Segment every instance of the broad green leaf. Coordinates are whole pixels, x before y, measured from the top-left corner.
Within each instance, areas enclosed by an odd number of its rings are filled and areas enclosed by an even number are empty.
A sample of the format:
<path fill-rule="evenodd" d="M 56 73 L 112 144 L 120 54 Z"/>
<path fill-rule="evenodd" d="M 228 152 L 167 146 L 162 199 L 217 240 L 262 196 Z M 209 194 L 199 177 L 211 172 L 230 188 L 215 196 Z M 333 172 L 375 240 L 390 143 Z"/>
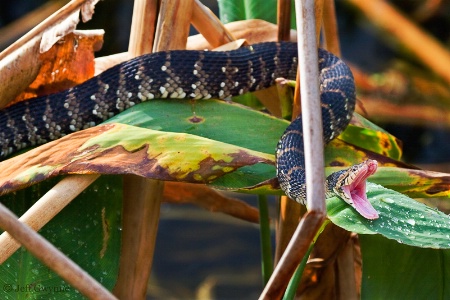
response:
<path fill-rule="evenodd" d="M 378 161 L 379 165 L 405 167 L 406 164 L 396 160 L 390 158 L 356 146 L 340 139 L 341 134 L 338 138 L 331 141 L 329 145 L 325 149 L 325 166 L 339 166 L 341 167 L 350 166 L 354 164 L 357 164 L 370 158 Z M 346 129 L 343 133 L 343 135 L 346 135 Z"/>
<path fill-rule="evenodd" d="M 351 124 L 356 126 L 359 127 L 370 129 L 381 132 L 386 134 L 390 134 L 388 132 L 381 127 L 370 121 L 365 118 L 359 114 L 355 112 L 354 112 L 352 117 Z"/>
<path fill-rule="evenodd" d="M 402 155 L 402 147 L 401 143 L 398 139 L 387 132 L 382 128 L 371 122 L 355 112 L 351 121 L 351 123 L 339 137 L 344 141 L 359 147 L 395 160 L 400 160 Z"/>
<path fill-rule="evenodd" d="M 369 300 L 372 299 L 450 299 L 450 286 L 447 281 L 450 276 L 450 250 L 434 249 L 426 249 L 404 245 L 377 235 L 360 235 L 359 238 L 361 246 L 362 260 L 362 275 L 361 298 Z"/>
<path fill-rule="evenodd" d="M 127 174 L 133 174 L 153 179 L 179 181 L 198 183 L 206 183 L 242 167 L 259 163 L 274 164 L 274 155 L 251 150 L 184 133 L 173 133 L 152 130 L 117 123 L 103 125 L 81 131 L 52 142 L 21 155 L 0 163 L 4 171 L 0 176 L 0 187 L 2 193 L 32 184 L 57 175 L 74 173 Z M 24 163 L 26 156 L 33 158 Z"/>
<path fill-rule="evenodd" d="M 450 197 L 450 174 L 423 170 L 401 168 L 385 167 L 381 167 L 378 172 L 373 175 L 370 180 L 375 183 L 377 183 L 387 188 L 393 189 L 399 192 L 406 194 L 411 197 L 418 198 L 441 197 Z"/>
<path fill-rule="evenodd" d="M 398 140 L 390 134 L 381 131 L 355 126 L 350 124 L 346 129 L 340 136 L 341 139 L 347 142 L 364 149 L 377 153 L 395 160 L 401 160 L 402 150 Z"/>
<path fill-rule="evenodd" d="M 247 108 L 237 104 L 231 104 L 216 100 L 192 102 L 184 100 L 156 100 L 137 105 L 112 119 L 107 123 L 116 122 L 141 126 L 145 128 L 182 133 L 187 133 L 266 153 L 272 157 L 279 138 L 289 123 L 273 117 Z M 112 165 L 121 164 L 123 173 L 132 173 L 143 176 L 150 176 L 143 174 L 149 170 L 139 170 L 138 166 L 134 170 L 126 167 L 123 163 L 123 158 L 116 157 L 105 160 L 102 168 L 92 169 L 86 163 L 75 169 L 71 159 L 80 154 L 68 153 L 78 148 L 77 143 L 78 135 L 85 139 L 93 137 L 95 129 L 89 129 L 66 137 L 52 144 L 47 144 L 33 150 L 34 152 L 26 153 L 19 157 L 15 157 L 0 164 L 7 166 L 0 175 L 0 184 L 3 188 L 3 193 L 37 182 L 36 179 L 43 180 L 48 177 L 56 175 L 54 167 L 60 167 L 65 159 L 70 165 L 70 172 L 75 173 L 97 172 L 104 173 L 119 172 L 112 168 L 108 168 L 108 163 Z M 256 184 L 275 176 L 275 169 L 273 165 L 257 164 L 254 166 L 238 169 L 239 174 L 232 175 L 229 182 L 219 181 L 218 185 L 226 189 L 236 189 Z M 22 168 L 21 181 L 10 182 L 17 176 L 17 168 Z M 135 132 L 129 131 L 124 137 L 139 136 L 140 129 L 136 128 Z M 65 170 L 59 170 L 59 175 L 69 171 L 66 167 Z M 195 183 L 189 177 L 182 180 Z M 218 154 L 223 152 L 220 147 L 216 147 Z M 184 148 L 190 148 L 185 145 L 178 145 Z M 26 166 L 28 171 L 22 171 Z M 182 158 L 189 159 L 189 155 Z M 60 144 L 59 150 L 55 147 Z M 213 145 L 215 141 L 210 141 Z"/>
<path fill-rule="evenodd" d="M 239 169 L 234 172 L 225 175 L 217 179 L 209 185 L 215 188 L 225 190 L 230 190 L 238 192 L 256 194 L 269 194 L 282 195 L 283 193 L 279 188 L 278 182 L 272 182 L 276 175 L 276 170 L 274 165 L 261 164 L 257 164 L 253 166 L 246 166 Z"/>
<path fill-rule="evenodd" d="M 121 123 L 151 129 L 172 132 L 187 133 L 265 153 L 274 154 L 277 142 L 290 122 L 285 121 L 238 104 L 215 100 L 201 100 L 194 102 L 183 100 L 154 100 L 137 105 L 110 119 L 106 123 Z"/>
<path fill-rule="evenodd" d="M 367 220 L 360 215 L 352 208 L 342 200 L 335 197 L 326 200 L 328 216 L 333 223 L 349 231 L 361 234 L 374 234 L 378 233 L 390 239 L 396 240 L 400 243 L 425 248 L 431 248 L 450 249 L 450 217 L 443 213 L 411 199 L 397 192 L 382 187 L 372 183 L 367 183 L 367 196 L 373 206 L 379 213 L 379 219 L 373 220 Z"/>
<path fill-rule="evenodd" d="M 133 163 L 139 164 L 137 167 L 143 176 L 164 180 L 173 180 L 205 183 L 213 180 L 240 167 L 257 163 L 265 163 L 274 164 L 274 157 L 270 155 L 215 141 L 190 134 L 165 132 L 146 129 L 125 125 L 117 124 L 114 128 L 88 140 L 79 150 L 82 154 L 76 158 L 87 158 L 90 162 L 103 152 L 108 152 L 112 149 L 121 146 L 127 153 L 134 153 L 145 149 L 143 158 L 139 157 L 136 161 L 128 161 L 127 169 L 133 167 Z M 93 152 L 88 150 L 95 148 Z M 151 172 L 153 168 L 157 172 Z"/>
<path fill-rule="evenodd" d="M 100 178 L 75 199 L 38 232 L 52 243 L 105 287 L 110 290 L 114 287 L 118 272 L 120 252 L 121 208 L 121 178 L 117 176 L 108 176 Z M 0 299 L 81 299 L 80 293 L 22 248 L 16 252 L 0 266 L 0 284 L 3 288 L 8 285 L 17 291 L 0 290 Z M 20 217 L 29 207 L 55 184 L 57 180 L 50 180 L 45 182 L 9 195 L 0 197 L 0 201 Z M 20 291 L 21 288 L 26 290 L 28 285 L 29 291 Z M 48 290 L 54 288 L 54 293 Z"/>
<path fill-rule="evenodd" d="M 189 104 L 186 100 L 156 100 L 138 105 L 113 118 L 107 122 L 117 122 L 159 130 L 175 132 L 186 132 L 211 139 L 270 154 L 274 153 L 276 145 L 280 137 L 289 123 L 284 121 L 237 104 L 227 103 L 216 100 L 204 100 Z M 275 170 L 274 166 L 257 164 L 257 165 L 241 168 L 214 181 L 213 185 L 218 188 L 236 190 L 243 192 L 273 194 L 281 194 L 280 190 L 272 185 L 272 182 L 262 185 L 257 184 L 275 177 Z M 405 166 L 396 161 L 379 155 L 374 157 L 372 152 L 367 153 L 362 149 L 336 139 L 326 149 L 326 164 L 336 166 L 346 166 L 361 162 L 369 158 L 377 159 L 381 164 Z M 374 130 L 368 131 L 372 134 L 377 127 L 360 116 L 357 116 L 357 122 Z M 375 145 L 371 146 L 365 143 L 371 149 L 379 147 L 378 140 L 369 140 Z M 346 133 L 346 137 L 358 138 Z M 198 123 L 192 123 L 193 118 Z M 254 126 L 247 126 L 250 124 L 258 124 Z"/>
<path fill-rule="evenodd" d="M 268 0 L 264 1 L 258 0 L 221 0 L 217 2 L 219 6 L 220 20 L 225 24 L 230 22 L 242 20 L 260 19 L 276 24 L 277 22 L 277 0 Z M 292 1 L 291 16 L 291 28 L 296 29 L 294 4 Z"/>

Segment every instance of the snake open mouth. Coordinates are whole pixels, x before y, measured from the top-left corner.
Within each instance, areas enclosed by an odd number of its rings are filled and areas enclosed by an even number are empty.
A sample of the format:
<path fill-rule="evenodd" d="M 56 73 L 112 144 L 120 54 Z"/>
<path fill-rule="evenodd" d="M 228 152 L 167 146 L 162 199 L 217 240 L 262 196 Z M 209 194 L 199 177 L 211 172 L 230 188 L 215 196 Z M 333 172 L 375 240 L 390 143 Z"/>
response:
<path fill-rule="evenodd" d="M 378 212 L 374 209 L 372 205 L 367 198 L 366 193 L 366 179 L 377 171 L 377 162 L 374 160 L 368 160 L 358 166 L 358 170 L 354 173 L 354 177 L 355 176 L 350 184 L 342 186 L 342 190 L 351 202 L 350 203 L 362 216 L 368 219 L 376 219 L 379 217 Z"/>

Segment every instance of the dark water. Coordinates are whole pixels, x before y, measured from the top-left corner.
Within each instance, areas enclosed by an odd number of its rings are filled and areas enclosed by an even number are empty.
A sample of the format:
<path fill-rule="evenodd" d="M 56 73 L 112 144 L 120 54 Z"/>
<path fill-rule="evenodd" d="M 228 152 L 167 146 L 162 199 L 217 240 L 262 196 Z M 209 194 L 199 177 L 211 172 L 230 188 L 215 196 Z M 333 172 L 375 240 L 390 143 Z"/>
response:
<path fill-rule="evenodd" d="M 211 297 L 215 299 L 253 299 L 257 298 L 262 288 L 260 261 L 259 230 L 257 225 L 235 219 L 222 214 L 212 213 L 192 206 L 164 204 L 162 209 L 154 260 L 152 278 L 149 288 L 149 299 L 168 298 L 198 298 L 202 299 Z"/>

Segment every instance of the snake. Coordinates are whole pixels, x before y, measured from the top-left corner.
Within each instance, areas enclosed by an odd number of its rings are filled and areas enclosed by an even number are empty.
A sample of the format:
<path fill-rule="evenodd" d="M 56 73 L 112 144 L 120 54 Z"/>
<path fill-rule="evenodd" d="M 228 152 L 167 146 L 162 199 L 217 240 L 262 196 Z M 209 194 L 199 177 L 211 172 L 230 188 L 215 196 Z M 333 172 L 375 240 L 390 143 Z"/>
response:
<path fill-rule="evenodd" d="M 64 91 L 19 102 L 0 111 L 0 159 L 4 159 L 21 149 L 42 144 L 80 130 L 95 126 L 121 112 L 139 103 L 155 99 L 173 98 L 178 99 L 204 99 L 215 98 L 229 100 L 235 96 L 267 88 L 274 85 L 277 78 L 295 79 L 297 74 L 298 54 L 296 43 L 286 42 L 266 42 L 229 51 L 172 50 L 143 55 L 121 63 L 82 83 Z M 347 126 L 353 114 L 356 100 L 354 79 L 349 67 L 339 58 L 327 51 L 319 48 L 319 77 L 322 113 L 324 143 L 326 144 L 339 135 Z M 281 188 L 287 196 L 300 203 L 306 204 L 306 193 L 303 144 L 302 119 L 301 114 L 289 125 L 279 141 L 275 152 L 277 176 Z M 375 219 L 379 216 L 366 198 L 366 178 L 375 172 L 377 166 L 376 161 L 369 160 L 331 174 L 326 178 L 325 187 L 327 197 L 338 196 L 352 206 L 366 219 Z"/>

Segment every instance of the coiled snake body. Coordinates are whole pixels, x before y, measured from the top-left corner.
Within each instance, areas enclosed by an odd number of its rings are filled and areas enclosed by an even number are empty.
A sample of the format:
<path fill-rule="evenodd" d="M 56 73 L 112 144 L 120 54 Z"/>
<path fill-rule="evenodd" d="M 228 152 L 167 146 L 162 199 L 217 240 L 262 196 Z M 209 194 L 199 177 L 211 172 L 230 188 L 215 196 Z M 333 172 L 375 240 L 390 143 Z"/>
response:
<path fill-rule="evenodd" d="M 2 129 L 0 133 L 0 158 L 4 158 L 20 149 L 53 140 L 75 131 L 94 126 L 122 111 L 138 103 L 156 98 L 179 98 L 202 99 L 214 98 L 227 99 L 240 94 L 266 88 L 273 85 L 276 78 L 281 77 L 294 79 L 297 73 L 297 49 L 295 43 L 260 43 L 251 47 L 225 52 L 199 51 L 168 51 L 141 56 L 118 65 L 75 87 L 59 93 L 24 101 L 0 111 L 0 125 Z M 320 84 L 325 144 L 337 136 L 348 124 L 354 110 L 355 102 L 355 91 L 352 74 L 347 66 L 335 56 L 324 50 L 319 50 Z M 287 128 L 276 149 L 277 174 L 281 187 L 289 197 L 304 204 L 305 192 L 304 161 L 301 116 Z M 376 213 L 365 198 L 365 178 L 376 171 L 376 162 L 370 161 L 333 174 L 328 177 L 326 185 L 328 196 L 338 194 L 348 202 L 367 218 L 377 218 Z"/>

